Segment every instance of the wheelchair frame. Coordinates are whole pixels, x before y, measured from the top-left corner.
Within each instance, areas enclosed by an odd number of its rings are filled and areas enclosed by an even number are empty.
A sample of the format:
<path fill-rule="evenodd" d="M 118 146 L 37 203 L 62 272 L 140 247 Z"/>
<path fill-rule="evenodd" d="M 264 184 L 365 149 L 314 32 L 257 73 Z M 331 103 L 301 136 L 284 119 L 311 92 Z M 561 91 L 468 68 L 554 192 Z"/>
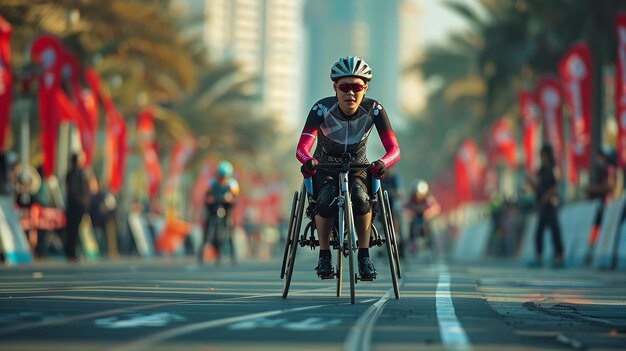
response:
<path fill-rule="evenodd" d="M 348 187 L 348 175 L 350 171 L 366 168 L 368 164 L 351 164 L 345 159 L 343 163 L 323 164 L 318 165 L 318 169 L 336 170 L 339 166 L 339 193 L 336 198 L 338 205 L 338 213 L 335 224 L 331 232 L 330 241 L 331 248 L 337 251 L 337 257 L 335 277 L 337 281 L 336 295 L 340 298 L 342 290 L 342 258 L 348 258 L 350 285 L 350 293 L 351 303 L 355 304 L 355 286 L 360 277 L 355 273 L 354 264 L 354 253 L 358 248 L 350 195 Z M 304 247 L 309 246 L 312 250 L 319 246 L 319 241 L 316 236 L 315 217 L 315 202 L 313 195 L 312 182 L 310 178 L 304 180 L 299 192 L 294 192 L 288 228 L 288 234 L 285 246 L 280 276 L 284 281 L 282 295 L 285 299 L 288 294 L 295 264 L 295 260 L 298 246 Z M 376 198 L 373 202 L 378 206 L 379 213 L 373 212 L 370 235 L 370 247 L 385 245 L 389 261 L 390 273 L 394 292 L 396 300 L 400 297 L 397 279 L 401 279 L 399 254 L 391 210 L 389 204 L 389 198 L 387 192 L 382 190 L 379 179 L 373 179 Z M 377 214 L 381 215 L 384 237 L 381 237 L 374 224 L 374 218 Z M 305 201 L 309 203 L 306 215 L 309 221 L 306 226 L 304 231 L 301 231 L 305 209 Z"/>

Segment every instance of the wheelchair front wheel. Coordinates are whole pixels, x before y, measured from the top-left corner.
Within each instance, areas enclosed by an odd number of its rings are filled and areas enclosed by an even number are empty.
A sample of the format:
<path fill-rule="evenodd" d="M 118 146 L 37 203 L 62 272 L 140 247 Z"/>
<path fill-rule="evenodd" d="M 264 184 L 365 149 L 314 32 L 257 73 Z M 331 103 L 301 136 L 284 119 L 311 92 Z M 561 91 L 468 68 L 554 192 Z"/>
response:
<path fill-rule="evenodd" d="M 395 263 L 397 278 L 400 279 L 402 278 L 401 273 L 400 260 L 399 253 L 398 244 L 395 227 L 393 219 L 393 215 L 391 209 L 389 198 L 387 191 L 385 191 L 384 194 L 386 207 L 387 209 L 387 214 L 386 219 L 388 223 L 391 240 L 392 245 L 391 246 Z"/>
<path fill-rule="evenodd" d="M 285 246 L 283 259 L 280 274 L 280 278 L 283 279 L 285 275 L 285 271 L 287 260 L 289 255 L 290 247 L 293 243 L 291 240 L 291 235 L 293 228 L 295 224 L 297 204 L 298 200 L 298 193 L 296 190 L 294 193 L 291 210 L 290 214 L 289 221 L 287 236 L 285 243 Z"/>
<path fill-rule="evenodd" d="M 393 248 L 392 229 L 389 224 L 388 218 L 389 214 L 387 211 L 386 201 L 382 201 L 380 205 L 381 213 L 384 219 L 383 227 L 384 229 L 386 249 L 389 262 L 390 273 L 395 297 L 397 300 L 400 297 L 397 279 L 397 273 L 395 260 L 395 256 Z M 387 193 L 385 190 L 383 200 L 387 200 Z"/>
<path fill-rule="evenodd" d="M 344 214 L 346 217 L 345 225 L 346 225 L 347 238 L 346 242 L 347 246 L 349 264 L 350 284 L 350 298 L 351 304 L 355 304 L 355 291 L 356 277 L 354 261 L 354 248 L 356 247 L 356 243 L 354 239 L 356 234 L 355 232 L 354 220 L 352 210 L 352 206 L 351 201 L 348 195 L 345 200 L 344 207 L 345 205 Z"/>
<path fill-rule="evenodd" d="M 283 290 L 282 294 L 283 298 L 286 298 L 288 294 L 293 273 L 298 244 L 298 238 L 301 228 L 304 209 L 305 194 L 304 183 L 298 196 L 298 203 L 295 215 L 295 225 L 291 229 L 287 241 L 289 248 L 286 262 L 285 263 L 285 274 Z"/>

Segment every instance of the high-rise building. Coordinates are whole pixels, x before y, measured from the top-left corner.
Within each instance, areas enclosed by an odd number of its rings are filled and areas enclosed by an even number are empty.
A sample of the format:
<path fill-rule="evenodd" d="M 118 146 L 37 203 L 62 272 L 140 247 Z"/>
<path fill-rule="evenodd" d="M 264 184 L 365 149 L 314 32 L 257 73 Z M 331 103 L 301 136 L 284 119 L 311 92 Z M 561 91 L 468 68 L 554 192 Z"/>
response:
<path fill-rule="evenodd" d="M 418 55 L 419 44 L 418 33 L 419 8 L 417 0 L 346 0 L 342 1 L 326 0 L 315 0 L 306 2 L 304 13 L 308 44 L 306 59 L 308 75 L 305 97 L 305 105 L 310 105 L 320 98 L 332 94 L 331 83 L 329 77 L 330 67 L 339 58 L 348 55 L 356 55 L 366 60 L 373 70 L 373 78 L 368 95 L 382 102 L 397 126 L 401 122 L 400 115 L 418 110 L 423 105 L 424 97 L 420 95 L 420 80 L 402 73 L 407 64 Z"/>
<path fill-rule="evenodd" d="M 209 59 L 215 61 L 233 60 L 242 64 L 244 73 L 259 76 L 261 83 L 261 93 L 263 106 L 268 114 L 276 117 L 287 128 L 297 125 L 295 116 L 300 113 L 301 91 L 299 84 L 300 77 L 298 73 L 301 69 L 302 15 L 302 0 L 187 0 L 185 9 L 181 9 L 191 21 L 200 23 L 195 29 L 204 41 Z"/>

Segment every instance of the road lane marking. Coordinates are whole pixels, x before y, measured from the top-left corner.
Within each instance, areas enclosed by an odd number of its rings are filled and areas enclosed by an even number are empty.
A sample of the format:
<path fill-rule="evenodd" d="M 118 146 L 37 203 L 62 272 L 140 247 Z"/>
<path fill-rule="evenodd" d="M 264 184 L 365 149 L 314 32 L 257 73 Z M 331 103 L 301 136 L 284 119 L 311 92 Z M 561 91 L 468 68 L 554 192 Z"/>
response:
<path fill-rule="evenodd" d="M 46 320 L 15 325 L 8 327 L 0 328 L 0 335 L 5 335 L 25 330 L 56 325 L 60 325 L 83 320 L 99 318 L 125 312 L 142 310 L 167 306 L 176 305 L 212 304 L 246 299 L 270 297 L 276 297 L 276 293 L 270 294 L 261 294 L 241 297 L 220 299 L 194 300 L 185 300 L 171 301 L 154 304 L 126 307 L 85 314 L 50 320 Z M 22 297 L 19 299 L 59 299 L 82 300 L 111 301 L 137 301 L 137 298 L 131 298 L 107 297 L 101 296 L 97 297 L 65 296 L 56 296 L 42 296 Z M 320 290 L 335 289 L 331 286 L 330 288 L 314 289 L 307 290 L 302 292 Z"/>
<path fill-rule="evenodd" d="M 331 305 L 317 305 L 287 309 L 276 310 L 256 313 L 214 320 L 191 324 L 153 334 L 147 337 L 139 339 L 131 343 L 110 349 L 114 351 L 122 351 L 140 349 L 147 349 L 166 340 L 170 339 L 201 330 L 210 329 L 244 321 L 275 316 L 283 314 L 303 311 L 325 307 Z"/>
<path fill-rule="evenodd" d="M 118 313 L 122 313 L 130 311 L 134 311 L 165 306 L 179 304 L 179 302 L 174 303 L 165 303 L 122 308 L 86 314 L 69 317 L 60 319 L 39 321 L 30 323 L 21 324 L 1 329 L 0 330 L 0 335 L 4 335 L 25 330 L 48 326 L 65 324 L 76 321 L 112 315 Z"/>
<path fill-rule="evenodd" d="M 351 329 L 345 343 L 345 349 L 349 351 L 369 351 L 372 337 L 372 331 L 377 319 L 382 312 L 384 305 L 391 297 L 393 293 L 393 288 L 391 288 L 381 297 L 379 301 L 369 307 L 358 319 Z"/>
<path fill-rule="evenodd" d="M 440 333 L 441 340 L 446 350 L 465 351 L 472 350 L 469 340 L 466 333 L 458 319 L 456 314 L 451 296 L 450 287 L 451 277 L 445 268 L 440 274 L 437 285 L 436 298 L 436 312 Z"/>

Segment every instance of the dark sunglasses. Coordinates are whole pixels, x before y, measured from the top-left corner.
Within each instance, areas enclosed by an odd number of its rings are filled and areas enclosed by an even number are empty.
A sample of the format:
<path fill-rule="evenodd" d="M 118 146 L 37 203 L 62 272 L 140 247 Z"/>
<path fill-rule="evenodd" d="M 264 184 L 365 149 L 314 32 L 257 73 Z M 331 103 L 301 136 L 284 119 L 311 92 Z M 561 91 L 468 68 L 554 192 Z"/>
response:
<path fill-rule="evenodd" d="M 341 83 L 343 84 L 338 84 L 336 85 L 338 89 L 345 93 L 347 93 L 350 91 L 356 92 L 360 92 L 364 90 L 365 89 L 365 85 L 360 84 L 356 83 Z"/>

